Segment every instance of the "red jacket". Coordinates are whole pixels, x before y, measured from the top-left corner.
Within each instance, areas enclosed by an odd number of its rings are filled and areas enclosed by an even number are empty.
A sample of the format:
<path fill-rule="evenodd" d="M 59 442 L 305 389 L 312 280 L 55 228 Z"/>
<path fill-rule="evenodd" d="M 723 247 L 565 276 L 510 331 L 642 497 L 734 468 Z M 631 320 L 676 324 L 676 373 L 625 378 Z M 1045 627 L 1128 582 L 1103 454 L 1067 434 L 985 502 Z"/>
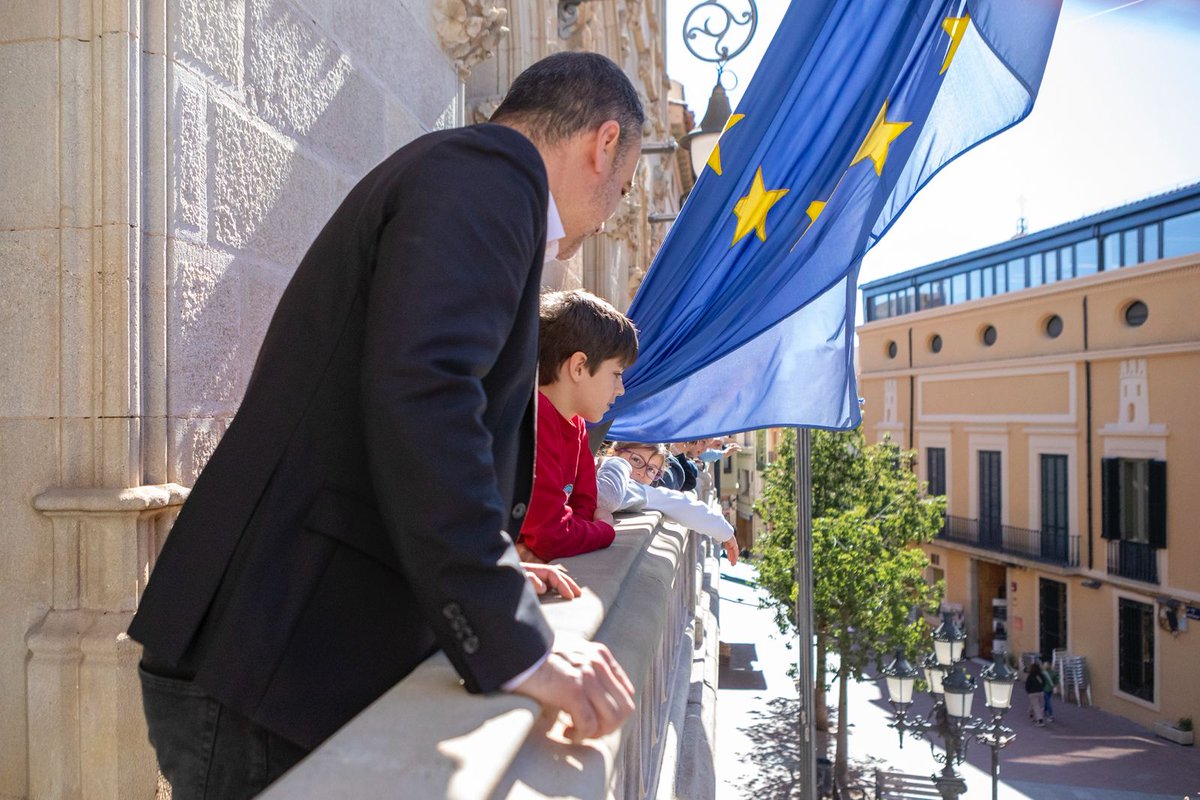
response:
<path fill-rule="evenodd" d="M 615 536 L 614 527 L 604 522 L 595 521 L 597 489 L 595 464 L 589 448 L 585 421 L 579 415 L 570 420 L 563 417 L 544 394 L 539 391 L 538 406 L 535 474 L 532 495 L 520 534 L 521 541 L 540 558 L 548 560 L 581 554 L 610 546 Z"/>

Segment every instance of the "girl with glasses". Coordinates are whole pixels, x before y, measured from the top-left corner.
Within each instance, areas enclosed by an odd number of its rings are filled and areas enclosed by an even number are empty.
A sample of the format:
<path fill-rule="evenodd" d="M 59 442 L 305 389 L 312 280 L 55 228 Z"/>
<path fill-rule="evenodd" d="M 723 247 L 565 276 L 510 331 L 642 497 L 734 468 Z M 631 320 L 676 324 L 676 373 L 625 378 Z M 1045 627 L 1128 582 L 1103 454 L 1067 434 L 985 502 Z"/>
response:
<path fill-rule="evenodd" d="M 718 509 L 696 499 L 695 495 L 658 486 L 669 453 L 664 445 L 632 442 L 618 442 L 610 449 L 607 457 L 602 457 L 597 470 L 597 510 L 607 512 L 652 510 L 660 512 L 673 521 L 707 536 L 721 543 L 731 564 L 737 564 L 738 551 L 733 528 Z"/>

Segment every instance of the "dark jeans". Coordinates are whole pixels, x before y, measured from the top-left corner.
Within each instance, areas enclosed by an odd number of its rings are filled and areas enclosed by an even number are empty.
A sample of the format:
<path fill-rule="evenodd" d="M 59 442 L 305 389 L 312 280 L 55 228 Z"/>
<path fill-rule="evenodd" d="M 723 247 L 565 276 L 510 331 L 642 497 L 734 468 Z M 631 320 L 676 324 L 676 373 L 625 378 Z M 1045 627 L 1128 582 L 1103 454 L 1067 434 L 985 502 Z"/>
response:
<path fill-rule="evenodd" d="M 191 681 L 154 674 L 139 668 L 150 743 L 155 749 L 160 770 L 172 786 L 172 800 L 237 800 L 254 797 L 309 753 L 306 749 L 267 730 L 220 703 Z"/>

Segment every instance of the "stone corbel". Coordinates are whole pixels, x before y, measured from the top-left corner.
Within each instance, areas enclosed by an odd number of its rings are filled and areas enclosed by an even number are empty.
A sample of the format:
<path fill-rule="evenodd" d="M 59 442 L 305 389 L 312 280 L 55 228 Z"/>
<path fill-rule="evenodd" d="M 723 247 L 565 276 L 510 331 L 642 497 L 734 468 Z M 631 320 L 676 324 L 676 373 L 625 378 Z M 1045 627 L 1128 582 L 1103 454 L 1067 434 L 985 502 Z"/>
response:
<path fill-rule="evenodd" d="M 471 108 L 472 122 L 477 124 L 488 122 L 503 100 L 503 95 L 498 94 L 482 98 L 475 101 Z"/>
<path fill-rule="evenodd" d="M 26 634 L 30 797 L 81 798 L 141 798 L 153 792 L 157 773 L 154 756 L 147 744 L 137 669 L 141 648 L 125 634 L 155 558 L 188 491 L 177 483 L 118 489 L 88 488 L 55 488 L 38 495 L 32 504 L 51 521 L 51 608 Z"/>
<path fill-rule="evenodd" d="M 643 217 L 641 204 L 632 198 L 630 198 L 619 205 L 615 213 L 605 224 L 605 234 L 613 240 L 625 242 L 636 250 Z"/>
<path fill-rule="evenodd" d="M 454 62 L 460 79 L 466 81 L 474 66 L 495 55 L 501 39 L 510 32 L 506 25 L 508 9 L 496 6 L 494 0 L 438 0 L 434 7 L 435 25 L 442 48 Z"/>

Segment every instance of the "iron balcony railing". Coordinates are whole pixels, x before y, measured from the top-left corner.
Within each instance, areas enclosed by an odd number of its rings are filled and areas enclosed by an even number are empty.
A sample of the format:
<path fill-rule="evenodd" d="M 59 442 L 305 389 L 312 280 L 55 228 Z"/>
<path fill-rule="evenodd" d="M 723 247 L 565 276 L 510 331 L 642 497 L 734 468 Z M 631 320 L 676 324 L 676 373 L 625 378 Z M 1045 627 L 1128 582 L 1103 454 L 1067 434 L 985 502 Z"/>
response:
<path fill-rule="evenodd" d="M 1110 540 L 1108 544 L 1107 557 L 1107 570 L 1108 574 L 1149 583 L 1159 584 L 1157 565 L 1157 550 L 1146 543 L 1126 540 Z"/>
<path fill-rule="evenodd" d="M 1065 529 L 1048 528 L 1040 530 L 1033 530 L 950 515 L 946 515 L 944 525 L 937 538 L 945 541 L 961 543 L 996 552 L 1065 567 L 1079 566 L 1078 536 L 1069 534 Z"/>

